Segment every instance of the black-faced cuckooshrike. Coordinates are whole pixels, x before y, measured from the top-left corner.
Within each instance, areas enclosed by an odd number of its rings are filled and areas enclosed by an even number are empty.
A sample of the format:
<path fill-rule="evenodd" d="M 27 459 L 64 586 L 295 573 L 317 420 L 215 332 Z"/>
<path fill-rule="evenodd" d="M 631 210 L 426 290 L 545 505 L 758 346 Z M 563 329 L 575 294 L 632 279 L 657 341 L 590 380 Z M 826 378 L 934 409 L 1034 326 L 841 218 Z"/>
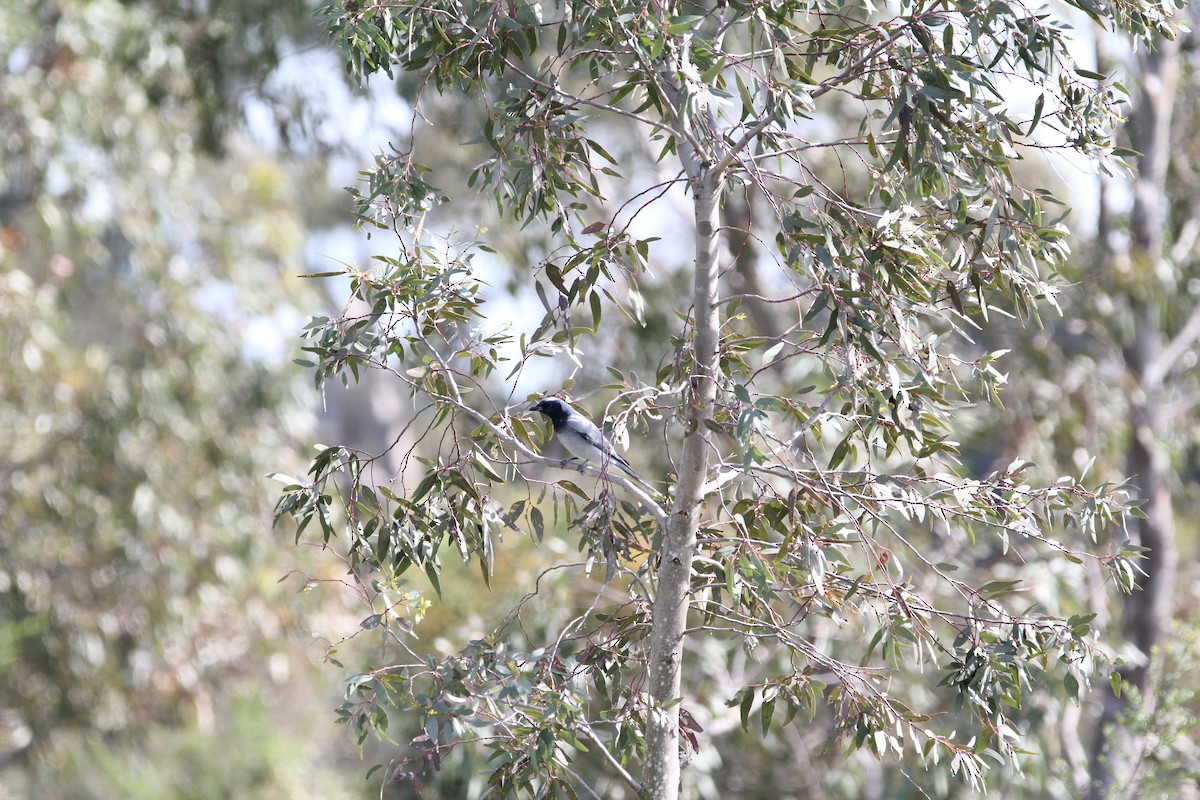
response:
<path fill-rule="evenodd" d="M 534 405 L 531 410 L 540 412 L 549 418 L 558 441 L 576 458 L 602 465 L 611 463 L 636 480 L 642 480 L 592 421 L 576 411 L 561 399 L 552 397 L 543 399 Z"/>

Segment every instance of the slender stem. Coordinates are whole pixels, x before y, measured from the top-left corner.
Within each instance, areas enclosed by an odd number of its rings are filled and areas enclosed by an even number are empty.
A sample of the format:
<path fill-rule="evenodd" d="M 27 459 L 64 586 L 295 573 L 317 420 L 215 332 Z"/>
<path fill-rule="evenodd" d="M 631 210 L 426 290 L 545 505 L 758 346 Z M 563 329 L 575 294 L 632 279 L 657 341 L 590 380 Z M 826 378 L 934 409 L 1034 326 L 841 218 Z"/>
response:
<path fill-rule="evenodd" d="M 624 780 L 640 795 L 644 794 L 644 788 L 624 767 L 587 724 L 582 722 L 580 729 L 595 745 L 616 773 Z"/>

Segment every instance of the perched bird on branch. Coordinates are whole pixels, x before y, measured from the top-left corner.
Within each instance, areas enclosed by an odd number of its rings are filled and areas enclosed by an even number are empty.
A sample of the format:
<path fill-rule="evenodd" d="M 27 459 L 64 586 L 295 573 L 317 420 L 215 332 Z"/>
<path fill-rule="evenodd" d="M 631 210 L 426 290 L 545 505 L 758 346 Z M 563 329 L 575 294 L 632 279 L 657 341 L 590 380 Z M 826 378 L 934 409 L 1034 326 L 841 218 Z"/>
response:
<path fill-rule="evenodd" d="M 557 439 L 574 458 L 602 465 L 613 464 L 635 480 L 642 481 L 623 457 L 617 453 L 613 445 L 593 422 L 559 398 L 550 397 L 541 400 L 532 407 L 532 411 L 538 411 L 549 418 Z"/>

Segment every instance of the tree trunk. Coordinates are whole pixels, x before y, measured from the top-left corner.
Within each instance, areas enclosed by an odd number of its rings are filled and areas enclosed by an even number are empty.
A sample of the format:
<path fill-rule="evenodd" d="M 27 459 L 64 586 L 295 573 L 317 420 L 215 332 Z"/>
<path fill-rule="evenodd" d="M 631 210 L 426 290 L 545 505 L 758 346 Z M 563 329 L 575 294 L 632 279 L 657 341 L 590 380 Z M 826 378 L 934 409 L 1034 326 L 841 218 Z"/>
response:
<path fill-rule="evenodd" d="M 698 530 L 700 506 L 707 474 L 710 433 L 705 423 L 712 417 L 717 385 L 719 330 L 720 322 L 718 305 L 720 174 L 702 166 L 691 179 L 697 218 L 696 259 L 693 293 L 694 352 L 687 396 L 686 430 L 673 507 L 668 519 L 657 576 L 658 584 L 654 603 L 649 660 L 647 750 L 642 783 L 646 797 L 655 800 L 674 800 L 678 797 L 680 773 L 679 720 L 683 642 L 690 599 L 690 580 Z"/>
<path fill-rule="evenodd" d="M 1123 626 L 1125 640 L 1139 648 L 1145 660 L 1120 670 L 1123 680 L 1140 692 L 1144 703 L 1154 702 L 1144 694 L 1148 686 L 1149 659 L 1170 618 L 1172 589 L 1177 567 L 1172 500 L 1169 485 L 1170 464 L 1164 441 L 1167 411 L 1162 379 L 1171 366 L 1160 364 L 1165 340 L 1158 299 L 1153 287 L 1163 266 L 1166 199 L 1165 184 L 1171 149 L 1170 130 L 1179 68 L 1177 41 L 1159 40 L 1152 51 L 1139 54 L 1141 90 L 1131 129 L 1131 147 L 1143 154 L 1138 160 L 1131 221 L 1129 309 L 1132 334 L 1124 349 L 1125 365 L 1131 378 L 1130 421 L 1132 430 L 1126 459 L 1131 481 L 1139 487 L 1146 519 L 1136 519 L 1132 528 L 1140 545 L 1149 551 L 1141 565 L 1146 574 L 1125 604 Z M 1134 788 L 1114 786 L 1114 779 L 1133 774 L 1135 766 L 1129 759 L 1141 749 L 1117 725 L 1130 700 L 1127 693 L 1118 696 L 1107 694 L 1093 743 L 1088 798 L 1094 800 L 1122 796 Z"/>

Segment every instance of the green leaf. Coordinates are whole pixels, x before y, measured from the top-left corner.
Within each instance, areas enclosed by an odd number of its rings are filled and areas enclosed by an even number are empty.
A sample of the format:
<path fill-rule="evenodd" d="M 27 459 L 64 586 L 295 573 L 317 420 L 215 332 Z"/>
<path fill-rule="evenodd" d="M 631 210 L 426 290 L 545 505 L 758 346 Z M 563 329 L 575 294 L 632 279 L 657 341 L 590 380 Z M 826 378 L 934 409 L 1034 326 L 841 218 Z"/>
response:
<path fill-rule="evenodd" d="M 543 513 L 537 506 L 532 506 L 529 513 L 530 522 L 533 528 L 536 541 L 540 543 L 543 541 L 545 529 Z"/>
<path fill-rule="evenodd" d="M 425 565 L 425 572 L 431 583 L 431 584 L 439 598 L 442 599 L 442 594 L 439 577 L 436 566 L 431 562 L 427 562 Z"/>
<path fill-rule="evenodd" d="M 1026 136 L 1032 135 L 1041 119 L 1044 107 L 1045 98 L 1045 94 L 1041 93 L 1035 103 L 1033 118 L 1026 132 Z"/>
<path fill-rule="evenodd" d="M 489 480 L 498 483 L 504 483 L 504 477 L 495 471 L 494 467 L 481 450 L 477 449 L 473 453 L 473 459 L 476 466 Z"/>
<path fill-rule="evenodd" d="M 828 469 L 833 470 L 837 469 L 844 460 L 854 452 L 854 449 L 852 441 L 855 431 L 851 430 L 835 448 L 829 462 Z"/>
<path fill-rule="evenodd" d="M 991 581 L 985 584 L 978 590 L 981 595 L 986 598 L 991 599 L 1023 591 L 1019 586 L 1024 582 L 1018 578 L 1014 580 L 999 580 Z"/>
<path fill-rule="evenodd" d="M 743 690 L 743 694 L 739 708 L 742 729 L 747 732 L 749 731 L 749 717 L 754 702 L 756 690 L 751 686 Z"/>
<path fill-rule="evenodd" d="M 1070 699 L 1077 702 L 1079 698 L 1079 693 L 1080 685 L 1078 680 L 1074 674 L 1068 671 L 1064 676 L 1063 681 L 1063 685 L 1067 695 Z"/>
<path fill-rule="evenodd" d="M 419 483 L 410 500 L 414 505 L 420 502 L 431 489 L 437 481 L 438 477 L 436 473 L 430 471 Z"/>
<path fill-rule="evenodd" d="M 763 701 L 761 708 L 761 718 L 762 734 L 765 738 L 769 733 L 770 729 L 775 707 L 775 698 Z"/>
<path fill-rule="evenodd" d="M 589 295 L 590 305 L 593 322 L 593 334 L 598 336 L 602 317 L 601 314 L 601 300 L 598 292 L 593 290 Z"/>

